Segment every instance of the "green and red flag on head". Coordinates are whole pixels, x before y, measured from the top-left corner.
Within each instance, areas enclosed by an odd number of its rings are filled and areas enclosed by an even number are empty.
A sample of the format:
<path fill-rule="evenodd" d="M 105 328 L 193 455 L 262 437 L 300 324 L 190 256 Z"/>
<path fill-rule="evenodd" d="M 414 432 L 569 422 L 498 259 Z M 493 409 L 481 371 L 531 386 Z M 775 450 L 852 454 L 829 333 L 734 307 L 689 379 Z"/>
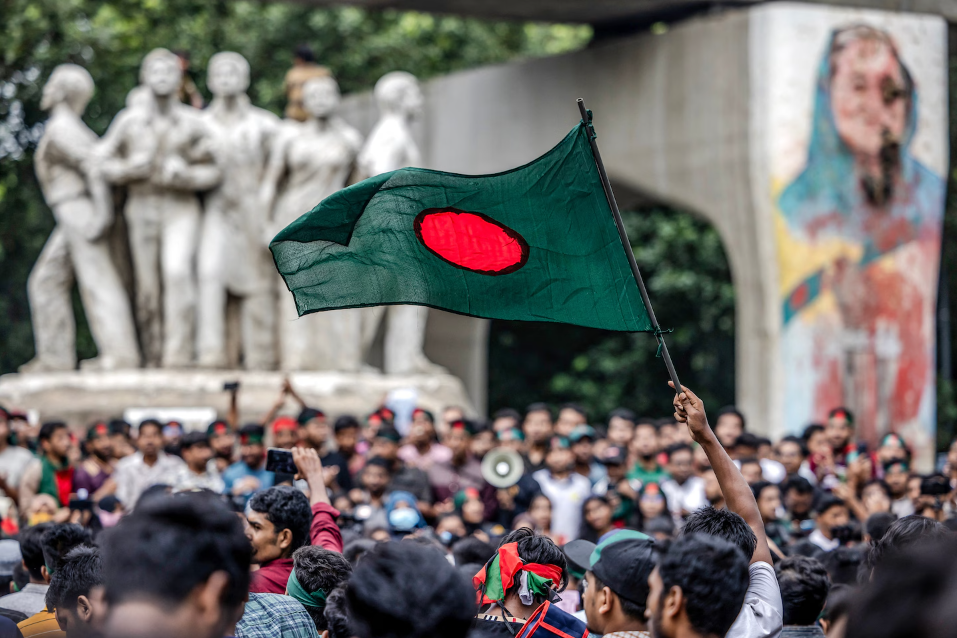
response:
<path fill-rule="evenodd" d="M 532 593 L 549 599 L 552 586 L 561 584 L 562 570 L 554 565 L 546 565 L 535 563 L 525 563 L 518 554 L 517 543 L 503 544 L 486 565 L 473 578 L 473 585 L 477 591 L 477 600 L 481 606 L 504 600 L 506 592 L 524 575 L 529 589 Z"/>

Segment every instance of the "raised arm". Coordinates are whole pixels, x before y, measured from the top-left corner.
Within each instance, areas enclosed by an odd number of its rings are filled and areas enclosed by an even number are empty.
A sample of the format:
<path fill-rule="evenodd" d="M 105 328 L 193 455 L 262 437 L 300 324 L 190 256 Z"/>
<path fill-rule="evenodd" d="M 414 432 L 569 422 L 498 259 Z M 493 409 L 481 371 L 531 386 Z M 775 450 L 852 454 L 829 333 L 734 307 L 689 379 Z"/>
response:
<path fill-rule="evenodd" d="M 684 387 L 682 392 L 674 397 L 675 420 L 687 424 L 693 438 L 704 450 L 714 471 L 729 510 L 740 515 L 751 528 L 757 539 L 756 547 L 750 563 L 765 562 L 772 565 L 772 559 L 762 518 L 752 491 L 737 467 L 718 440 L 708 423 L 703 402 L 688 388 Z"/>
<path fill-rule="evenodd" d="M 307 481 L 310 491 L 310 503 L 313 516 L 310 528 L 310 540 L 312 545 L 319 546 L 331 551 L 342 552 L 343 544 L 341 533 L 336 522 L 339 512 L 332 506 L 328 496 L 326 484 L 326 475 L 328 471 L 323 468 L 321 460 L 315 450 L 311 448 L 296 447 L 292 449 L 293 459 L 299 472 L 297 477 Z"/>

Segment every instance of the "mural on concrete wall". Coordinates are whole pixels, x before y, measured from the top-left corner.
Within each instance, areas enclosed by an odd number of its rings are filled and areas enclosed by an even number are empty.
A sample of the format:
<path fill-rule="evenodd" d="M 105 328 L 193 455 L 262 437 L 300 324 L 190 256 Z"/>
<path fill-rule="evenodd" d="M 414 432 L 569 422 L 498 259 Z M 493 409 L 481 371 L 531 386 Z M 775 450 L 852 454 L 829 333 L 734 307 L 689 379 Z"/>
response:
<path fill-rule="evenodd" d="M 842 14 L 824 20 L 819 16 L 789 27 L 804 46 L 811 45 L 809 33 L 817 32 L 817 45 L 790 63 L 814 66 L 812 80 L 804 85 L 805 128 L 796 132 L 779 130 L 778 134 L 791 140 L 779 148 L 784 157 L 772 169 L 772 196 L 776 202 L 776 226 L 781 304 L 785 429 L 794 432 L 815 421 L 822 422 L 831 408 L 844 405 L 855 413 L 860 437 L 872 440 L 885 431 L 899 431 L 916 447 L 928 447 L 935 421 L 935 315 L 942 219 L 945 191 L 946 142 L 931 142 L 932 138 L 946 140 L 945 100 L 936 84 L 926 105 L 923 87 L 945 81 L 924 50 L 914 60 L 907 55 L 919 46 L 934 49 L 943 60 L 945 38 L 923 40 L 912 31 L 924 28 L 919 19 L 900 17 L 901 24 L 892 29 L 894 17 L 868 21 L 861 13 L 848 22 Z"/>

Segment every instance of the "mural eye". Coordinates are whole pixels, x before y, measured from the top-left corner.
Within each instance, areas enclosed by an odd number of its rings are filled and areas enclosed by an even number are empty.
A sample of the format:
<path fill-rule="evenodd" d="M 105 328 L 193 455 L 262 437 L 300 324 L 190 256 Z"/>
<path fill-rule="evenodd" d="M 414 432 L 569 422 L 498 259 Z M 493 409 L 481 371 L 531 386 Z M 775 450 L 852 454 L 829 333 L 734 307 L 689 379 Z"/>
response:
<path fill-rule="evenodd" d="M 884 77 L 881 82 L 881 91 L 884 104 L 889 106 L 895 101 L 904 97 L 904 90 L 892 77 Z"/>

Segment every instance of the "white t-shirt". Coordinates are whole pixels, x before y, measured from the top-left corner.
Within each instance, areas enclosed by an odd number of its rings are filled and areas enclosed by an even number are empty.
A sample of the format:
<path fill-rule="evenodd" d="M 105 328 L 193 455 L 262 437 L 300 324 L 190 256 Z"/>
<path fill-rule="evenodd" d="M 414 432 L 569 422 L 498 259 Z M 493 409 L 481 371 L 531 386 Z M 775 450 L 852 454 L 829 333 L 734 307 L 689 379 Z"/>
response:
<path fill-rule="evenodd" d="M 535 472 L 532 476 L 539 484 L 544 495 L 548 497 L 552 505 L 552 513 L 551 532 L 555 535 L 563 538 L 564 542 L 577 539 L 579 534 L 582 516 L 582 502 L 591 495 L 591 483 L 588 478 L 573 472 L 565 479 L 555 479 L 546 468 Z"/>
<path fill-rule="evenodd" d="M 725 638 L 777 638 L 781 633 L 783 626 L 783 603 L 773 567 L 766 562 L 756 562 L 749 566 L 750 581 L 742 609 Z"/>

